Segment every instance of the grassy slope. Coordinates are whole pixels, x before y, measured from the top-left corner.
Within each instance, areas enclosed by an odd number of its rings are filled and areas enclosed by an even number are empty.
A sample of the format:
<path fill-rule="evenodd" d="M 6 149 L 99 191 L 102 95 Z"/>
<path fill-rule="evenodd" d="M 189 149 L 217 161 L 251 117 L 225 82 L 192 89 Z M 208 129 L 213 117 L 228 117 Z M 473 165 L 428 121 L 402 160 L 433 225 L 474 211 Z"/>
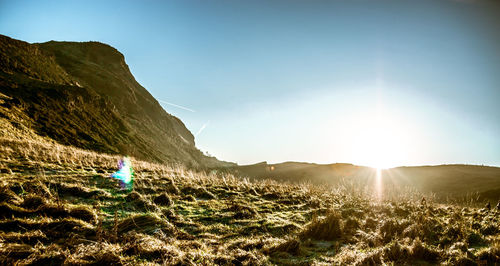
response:
<path fill-rule="evenodd" d="M 0 146 L 0 263 L 15 263 L 120 264 L 160 263 L 179 264 L 364 264 L 397 263 L 418 264 L 438 263 L 453 264 L 483 262 L 500 263 L 500 216 L 498 212 L 428 202 L 422 206 L 418 193 L 404 193 L 378 201 L 373 199 L 370 192 L 348 183 L 340 184 L 336 187 L 284 184 L 273 181 L 250 182 L 227 174 L 191 172 L 179 166 L 164 166 L 133 160 L 137 174 L 134 191 L 130 193 L 117 191 L 117 185 L 107 176 L 114 171 L 118 157 L 81 150 L 40 140 L 32 141 L 1 138 Z"/>

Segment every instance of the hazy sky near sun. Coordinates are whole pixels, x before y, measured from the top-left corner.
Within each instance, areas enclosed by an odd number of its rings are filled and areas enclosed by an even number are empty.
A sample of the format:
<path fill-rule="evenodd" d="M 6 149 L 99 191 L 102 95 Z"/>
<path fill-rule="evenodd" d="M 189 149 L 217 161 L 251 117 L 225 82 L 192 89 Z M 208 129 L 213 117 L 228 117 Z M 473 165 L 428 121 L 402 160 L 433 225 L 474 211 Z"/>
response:
<path fill-rule="evenodd" d="M 455 163 L 487 164 L 500 166 L 500 4 L 496 1 L 406 0 L 384 1 L 63 1 L 0 1 L 0 34 L 31 42 L 43 42 L 51 40 L 80 41 L 92 40 L 108 43 L 122 52 L 134 76 L 157 99 L 186 107 L 194 112 L 163 103 L 164 108 L 181 119 L 196 137 L 197 147 L 221 159 L 241 163 L 300 161 L 323 163 L 348 162 L 365 165 L 382 165 L 386 166 Z"/>

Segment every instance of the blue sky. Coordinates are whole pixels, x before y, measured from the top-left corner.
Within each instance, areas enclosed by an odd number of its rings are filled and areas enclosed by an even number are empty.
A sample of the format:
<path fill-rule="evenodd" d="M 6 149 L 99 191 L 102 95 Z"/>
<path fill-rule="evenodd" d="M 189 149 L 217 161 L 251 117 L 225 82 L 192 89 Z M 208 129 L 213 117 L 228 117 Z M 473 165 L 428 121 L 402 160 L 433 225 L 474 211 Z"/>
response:
<path fill-rule="evenodd" d="M 109 1 L 0 1 L 0 34 L 31 42 L 43 42 L 51 40 L 80 41 L 98 41 L 110 44 L 122 52 L 135 78 L 158 99 L 192 109 L 195 113 L 163 103 L 167 111 L 179 117 L 196 136 L 197 147 L 221 159 L 241 163 L 300 161 L 323 163 L 346 162 L 375 166 L 385 166 L 458 163 L 500 165 L 500 5 L 492 1 L 443 0 L 427 1 Z"/>

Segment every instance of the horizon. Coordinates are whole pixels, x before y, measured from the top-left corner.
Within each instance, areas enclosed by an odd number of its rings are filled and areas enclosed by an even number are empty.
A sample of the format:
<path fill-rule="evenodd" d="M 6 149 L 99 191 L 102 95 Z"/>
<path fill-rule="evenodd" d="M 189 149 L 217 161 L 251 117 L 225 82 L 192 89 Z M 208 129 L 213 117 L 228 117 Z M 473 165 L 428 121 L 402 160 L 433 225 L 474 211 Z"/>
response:
<path fill-rule="evenodd" d="M 500 75 L 500 4 L 493 1 L 442 1 L 315 2 L 243 2 L 215 1 L 210 3 L 173 1 L 168 3 L 150 2 L 145 6 L 140 3 L 110 1 L 97 6 L 93 1 L 68 3 L 53 1 L 43 3 L 35 1 L 13 2 L 0 1 L 0 33 L 16 39 L 30 42 L 63 41 L 98 41 L 111 45 L 122 53 L 135 79 L 156 98 L 167 112 L 180 118 L 196 138 L 196 146 L 219 159 L 245 165 L 266 161 L 271 164 L 290 161 L 323 164 L 342 162 L 376 168 L 385 168 L 458 164 L 499 167 L 500 163 Z"/>
<path fill-rule="evenodd" d="M 266 161 L 257 162 L 252 164 L 238 164 L 238 166 L 249 166 L 256 165 L 264 163 L 268 165 L 275 165 L 291 163 L 306 164 L 325 166 L 332 165 L 338 165 L 336 164 L 345 165 L 349 165 L 361 167 L 371 168 L 375 170 L 389 170 L 397 168 L 414 167 L 429 167 L 450 166 L 464 166 L 481 167 L 485 167 L 500 168 L 500 166 L 489 165 L 483 164 L 473 164 L 455 163 L 439 164 L 417 165 L 400 165 L 386 168 L 382 167 L 378 167 L 365 165 L 360 165 L 347 162 L 343 162 L 321 163 L 310 162 L 298 161 L 286 161 L 275 163 L 271 163 Z"/>

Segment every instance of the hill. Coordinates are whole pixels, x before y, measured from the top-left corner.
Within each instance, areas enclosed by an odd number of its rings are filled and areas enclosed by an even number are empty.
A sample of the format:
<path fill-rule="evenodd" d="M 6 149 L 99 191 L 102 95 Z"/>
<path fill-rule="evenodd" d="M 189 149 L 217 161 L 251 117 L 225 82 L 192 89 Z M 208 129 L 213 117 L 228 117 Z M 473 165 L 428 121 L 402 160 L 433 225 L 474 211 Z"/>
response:
<path fill-rule="evenodd" d="M 124 56 L 111 46 L 96 42 L 52 42 L 31 44 L 0 35 L 0 136 L 22 138 L 47 138 L 62 144 L 109 153 L 129 154 L 144 160 L 166 163 L 177 162 L 193 167 L 207 167 L 231 165 L 204 155 L 195 147 L 194 137 L 179 119 L 167 113 L 145 88 L 136 82 L 124 60 Z"/>
<path fill-rule="evenodd" d="M 469 165 L 439 165 L 433 166 L 399 167 L 381 170 L 381 179 L 384 187 L 399 188 L 397 189 L 410 188 L 415 189 L 421 193 L 433 196 L 440 200 L 463 201 L 471 200 L 482 203 L 486 201 L 497 202 L 500 198 L 500 168 L 496 167 Z M 343 182 L 349 182 L 363 187 L 374 185 L 376 172 L 373 168 L 340 163 L 334 164 L 317 164 L 294 162 L 290 162 L 275 164 L 268 164 L 264 162 L 259 164 L 239 166 L 230 168 L 237 174 L 255 179 L 271 179 L 295 183 L 308 182 L 315 184 L 325 184 L 336 185 Z"/>

